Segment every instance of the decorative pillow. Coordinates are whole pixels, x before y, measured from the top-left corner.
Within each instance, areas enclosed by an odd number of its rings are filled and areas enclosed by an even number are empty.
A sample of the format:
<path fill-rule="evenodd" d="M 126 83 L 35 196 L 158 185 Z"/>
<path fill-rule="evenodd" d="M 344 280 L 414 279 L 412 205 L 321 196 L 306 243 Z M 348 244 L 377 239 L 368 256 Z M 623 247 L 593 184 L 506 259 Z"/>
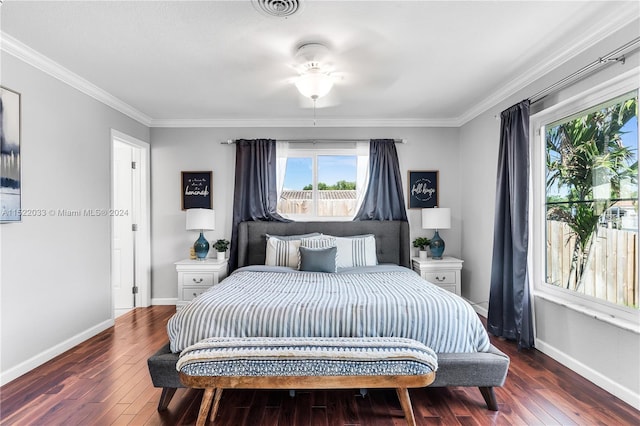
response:
<path fill-rule="evenodd" d="M 320 234 L 316 236 L 306 237 L 301 239 L 300 247 L 310 248 L 317 249 L 335 247 L 335 237 Z M 300 261 L 298 264 L 298 269 L 301 269 Z"/>
<path fill-rule="evenodd" d="M 322 248 L 314 248 L 300 247 L 300 271 L 319 272 L 323 272 L 332 273 L 336 272 L 336 265 L 337 249 L 336 247 Z"/>
<path fill-rule="evenodd" d="M 299 250 L 301 239 L 289 239 L 291 240 L 276 238 L 275 236 L 271 236 L 267 240 L 266 249 L 265 265 L 274 266 L 285 266 L 297 269 L 299 261 Z"/>
<path fill-rule="evenodd" d="M 375 236 L 371 234 L 348 237 L 335 237 L 335 242 L 337 249 L 337 268 L 342 268 L 364 266 L 372 266 L 377 265 L 376 245 Z"/>

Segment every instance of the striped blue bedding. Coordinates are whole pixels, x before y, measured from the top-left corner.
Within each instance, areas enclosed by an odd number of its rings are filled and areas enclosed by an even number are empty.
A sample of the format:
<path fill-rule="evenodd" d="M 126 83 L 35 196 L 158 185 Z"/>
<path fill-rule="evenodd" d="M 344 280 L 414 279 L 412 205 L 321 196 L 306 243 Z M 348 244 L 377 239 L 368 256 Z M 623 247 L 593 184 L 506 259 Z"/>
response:
<path fill-rule="evenodd" d="M 486 352 L 490 345 L 488 335 L 473 308 L 460 297 L 426 281 L 409 269 L 400 267 L 378 266 L 332 273 L 299 272 L 280 268 L 241 268 L 184 307 L 169 320 L 167 327 L 172 351 L 177 352 L 208 337 L 401 337 L 413 339 L 423 343 L 438 353 Z"/>

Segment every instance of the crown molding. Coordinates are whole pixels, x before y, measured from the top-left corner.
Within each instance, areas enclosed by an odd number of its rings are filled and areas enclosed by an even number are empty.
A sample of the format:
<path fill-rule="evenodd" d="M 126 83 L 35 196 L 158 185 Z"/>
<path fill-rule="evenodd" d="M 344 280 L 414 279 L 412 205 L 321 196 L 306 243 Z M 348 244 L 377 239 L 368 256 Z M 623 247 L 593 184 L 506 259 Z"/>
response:
<path fill-rule="evenodd" d="M 602 16 L 595 28 L 590 27 L 580 34 L 551 52 L 547 60 L 533 67 L 527 72 L 520 74 L 515 78 L 507 82 L 489 96 L 482 101 L 474 105 L 462 114 L 453 120 L 461 126 L 470 121 L 489 109 L 500 103 L 574 58 L 584 52 L 622 28 L 638 20 L 636 6 L 628 2 L 624 11 L 617 9 L 606 16 Z"/>
<path fill-rule="evenodd" d="M 4 32 L 0 30 L 0 49 L 5 52 L 74 88 L 104 104 L 124 114 L 148 127 L 185 128 L 207 128 L 276 127 L 459 127 L 458 119 L 418 119 L 406 118 L 390 119 L 384 118 L 374 119 L 327 118 L 317 119 L 315 125 L 312 119 L 205 119 L 154 119 L 117 98 L 104 90 Z"/>
<path fill-rule="evenodd" d="M 313 119 L 286 118 L 280 119 L 255 118 L 247 119 L 154 119 L 95 85 L 2 31 L 0 31 L 0 49 L 5 52 L 46 73 L 148 127 L 169 128 L 198 128 L 286 127 L 460 127 L 491 108 L 499 104 L 528 86 L 595 45 L 621 28 L 638 20 L 634 4 L 628 3 L 624 12 L 619 10 L 601 18 L 598 28 L 586 30 L 581 34 L 566 42 L 549 55 L 548 60 L 541 62 L 495 90 L 492 95 L 473 105 L 459 116 L 446 118 L 319 118 L 314 124 Z"/>
<path fill-rule="evenodd" d="M 5 52 L 38 69 L 106 105 L 124 114 L 146 126 L 150 126 L 152 118 L 138 110 L 66 68 L 2 31 L 0 31 L 0 49 Z"/>
<path fill-rule="evenodd" d="M 304 119 L 290 118 L 292 119 L 152 119 L 149 127 L 158 128 L 209 128 L 213 127 L 224 128 L 235 128 L 248 127 L 252 128 L 291 127 L 392 127 L 459 127 L 457 120 L 445 119 L 411 119 L 407 118 L 391 119 L 383 119 L 323 118 L 316 119 L 315 125 L 312 118 Z"/>
<path fill-rule="evenodd" d="M 148 127 L 185 128 L 208 128 L 275 127 L 459 127 L 459 120 L 446 118 L 432 119 L 404 118 L 393 119 L 383 118 L 375 119 L 327 118 L 317 119 L 315 125 L 312 119 L 189 119 L 154 119 L 124 102 L 114 96 L 4 32 L 0 31 L 0 49 L 5 52 L 76 89 L 104 104 L 111 107 Z"/>

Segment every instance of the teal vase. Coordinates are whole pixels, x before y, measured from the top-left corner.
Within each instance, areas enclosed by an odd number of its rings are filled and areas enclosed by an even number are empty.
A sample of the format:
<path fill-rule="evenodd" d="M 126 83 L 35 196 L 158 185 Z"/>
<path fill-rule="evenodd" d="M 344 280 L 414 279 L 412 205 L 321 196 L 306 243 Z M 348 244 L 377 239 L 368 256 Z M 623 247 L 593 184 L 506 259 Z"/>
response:
<path fill-rule="evenodd" d="M 437 260 L 442 259 L 443 254 L 445 247 L 445 243 L 443 239 L 439 235 L 437 229 L 434 235 L 431 240 L 430 244 L 430 248 L 432 256 L 432 258 Z"/>
<path fill-rule="evenodd" d="M 198 260 L 202 260 L 206 259 L 210 247 L 208 242 L 204 236 L 202 231 L 200 235 L 194 244 L 194 249 L 196 256 Z"/>

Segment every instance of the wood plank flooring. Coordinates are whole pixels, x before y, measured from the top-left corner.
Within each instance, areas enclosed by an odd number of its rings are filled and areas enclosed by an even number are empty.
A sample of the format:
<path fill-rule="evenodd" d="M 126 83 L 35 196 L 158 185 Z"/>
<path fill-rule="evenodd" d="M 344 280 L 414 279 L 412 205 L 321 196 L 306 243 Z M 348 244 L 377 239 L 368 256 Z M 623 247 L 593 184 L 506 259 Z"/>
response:
<path fill-rule="evenodd" d="M 166 412 L 160 413 L 156 410 L 161 390 L 152 387 L 145 360 L 167 340 L 165 325 L 175 308 L 171 306 L 157 306 L 149 308 L 139 308 L 117 319 L 116 325 L 32 371 L 0 388 L 0 425 L 195 425 L 202 392 L 179 388 Z M 511 357 L 511 366 L 505 386 L 496 390 L 500 411 L 488 411 L 477 388 L 433 388 L 411 389 L 410 393 L 418 425 L 640 425 L 640 412 L 536 350 L 519 352 L 512 343 L 491 338 L 494 344 Z M 356 390 L 316 391 L 298 391 L 293 399 L 286 391 L 228 391 L 223 394 L 217 424 L 238 426 L 287 425 L 404 425 L 404 418 L 394 390 L 372 390 L 363 399 Z"/>

